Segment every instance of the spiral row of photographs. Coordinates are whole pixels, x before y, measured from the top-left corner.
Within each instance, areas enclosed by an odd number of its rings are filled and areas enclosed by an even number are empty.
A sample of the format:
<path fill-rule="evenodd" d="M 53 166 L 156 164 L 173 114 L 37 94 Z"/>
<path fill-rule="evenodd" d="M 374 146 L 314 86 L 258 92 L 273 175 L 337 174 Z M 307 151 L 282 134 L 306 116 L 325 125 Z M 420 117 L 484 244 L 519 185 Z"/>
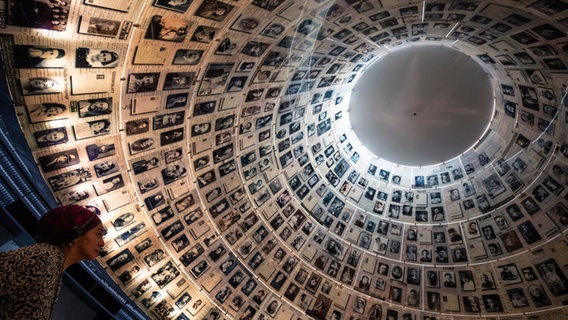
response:
<path fill-rule="evenodd" d="M 567 101 L 568 3 L 561 1 L 425 1 L 331 1 L 105 0 L 8 0 L 0 42 L 19 121 L 47 184 L 61 205 L 76 203 L 100 208 L 106 231 L 104 249 L 98 261 L 149 317 L 157 319 L 451 319 L 485 314 L 494 319 L 556 319 L 568 300 L 567 266 L 568 184 Z M 454 47 L 478 61 L 490 75 L 495 89 L 495 109 L 490 128 L 474 147 L 441 164 L 421 167 L 400 166 L 368 152 L 349 127 L 350 90 L 366 67 L 393 48 L 422 42 Z"/>

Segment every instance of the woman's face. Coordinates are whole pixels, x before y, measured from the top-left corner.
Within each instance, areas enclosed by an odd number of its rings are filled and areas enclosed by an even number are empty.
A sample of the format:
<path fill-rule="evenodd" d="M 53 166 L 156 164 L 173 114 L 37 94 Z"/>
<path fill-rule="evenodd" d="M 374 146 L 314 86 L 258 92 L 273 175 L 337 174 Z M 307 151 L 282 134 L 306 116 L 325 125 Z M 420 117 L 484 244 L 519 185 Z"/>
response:
<path fill-rule="evenodd" d="M 103 63 L 113 62 L 113 55 L 109 52 L 102 52 L 93 56 L 93 60 L 96 61 Z"/>
<path fill-rule="evenodd" d="M 91 124 L 90 127 L 93 131 L 100 131 L 105 128 L 105 122 L 101 121 L 99 121 Z"/>
<path fill-rule="evenodd" d="M 105 243 L 103 239 L 104 231 L 102 224 L 100 224 L 94 228 L 93 228 L 78 238 L 73 241 L 73 245 L 76 245 L 83 260 L 93 260 L 97 256 L 98 256 Z"/>
<path fill-rule="evenodd" d="M 59 51 L 58 49 L 54 49 L 49 48 L 41 50 L 41 54 L 39 56 L 40 58 L 47 59 L 56 59 L 59 55 Z"/>
<path fill-rule="evenodd" d="M 92 103 L 89 107 L 89 109 L 92 111 L 105 111 L 109 109 L 109 105 L 107 102 L 103 101 L 99 101 Z"/>
<path fill-rule="evenodd" d="M 57 84 L 52 80 L 48 79 L 34 78 L 36 79 L 32 79 L 29 81 L 29 85 L 32 89 L 39 90 L 45 90 L 53 87 Z"/>
<path fill-rule="evenodd" d="M 65 108 L 57 106 L 53 107 L 51 107 L 47 109 L 47 113 L 46 111 L 47 116 L 51 116 L 58 115 L 64 112 Z"/>
<path fill-rule="evenodd" d="M 151 76 L 144 76 L 144 77 L 136 81 L 140 85 L 146 86 L 149 86 L 153 84 L 154 84 L 155 78 Z"/>
<path fill-rule="evenodd" d="M 59 141 L 65 138 L 65 134 L 62 132 L 58 131 L 54 131 L 46 135 L 46 140 L 56 142 L 54 141 Z"/>

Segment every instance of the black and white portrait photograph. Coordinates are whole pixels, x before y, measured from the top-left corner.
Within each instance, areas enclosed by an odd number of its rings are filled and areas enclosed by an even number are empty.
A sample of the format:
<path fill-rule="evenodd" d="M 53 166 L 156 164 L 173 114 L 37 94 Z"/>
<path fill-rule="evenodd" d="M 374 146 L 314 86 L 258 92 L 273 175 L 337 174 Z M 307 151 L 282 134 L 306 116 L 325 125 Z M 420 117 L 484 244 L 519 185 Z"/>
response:
<path fill-rule="evenodd" d="M 167 41 L 180 42 L 184 40 L 188 33 L 189 27 L 193 24 L 189 21 L 184 20 L 168 16 L 155 15 L 152 18 L 147 30 L 145 34 L 146 39 L 162 40 Z"/>
<path fill-rule="evenodd" d="M 220 94 L 224 92 L 226 87 L 229 75 L 235 63 L 210 63 L 207 67 L 205 74 L 199 86 L 198 95 L 207 95 Z"/>
<path fill-rule="evenodd" d="M 51 1 L 29 0 L 8 0 L 5 5 L 5 9 L 7 9 L 7 23 L 23 27 L 44 29 L 58 31 L 65 31 L 67 26 L 68 18 L 72 0 L 66 1 Z"/>
<path fill-rule="evenodd" d="M 195 13 L 196 16 L 213 20 L 221 22 L 225 20 L 225 19 L 230 13 L 234 7 L 234 6 L 225 3 L 220 1 L 214 0 L 204 0 L 201 4 L 197 9 Z"/>
<path fill-rule="evenodd" d="M 60 48 L 42 47 L 30 45 L 14 45 L 13 48 L 15 64 L 16 68 L 63 68 L 66 64 L 66 54 L 65 50 Z"/>
<path fill-rule="evenodd" d="M 126 93 L 130 93 L 149 92 L 154 91 L 157 89 L 160 73 L 156 72 L 151 73 L 133 73 L 128 76 L 128 81 Z"/>
<path fill-rule="evenodd" d="M 60 93 L 65 90 L 65 77 L 54 76 L 52 77 L 42 77 L 20 78 L 20 82 L 22 90 L 22 95 L 36 95 L 41 94 Z"/>
<path fill-rule="evenodd" d="M 121 25 L 122 21 L 118 20 L 113 20 L 97 17 L 81 16 L 79 27 L 79 33 L 107 37 L 117 37 L 121 29 Z"/>
<path fill-rule="evenodd" d="M 185 111 L 179 111 L 177 112 L 157 115 L 153 117 L 153 122 L 152 126 L 153 130 L 157 130 L 169 127 L 180 125 L 184 123 L 185 117 Z"/>
<path fill-rule="evenodd" d="M 179 93 L 171 94 L 167 95 L 165 108 L 167 109 L 180 108 L 187 106 L 187 105 L 189 101 L 189 93 L 185 92 L 187 93 Z"/>
<path fill-rule="evenodd" d="M 78 111 L 79 117 L 83 118 L 86 117 L 105 115 L 112 113 L 112 107 L 113 109 L 112 100 L 112 96 L 107 98 L 98 98 L 85 100 L 71 101 L 70 104 L 71 108 L 75 111 Z"/>
<path fill-rule="evenodd" d="M 76 49 L 76 55 L 75 66 L 79 68 L 113 68 L 117 66 L 120 58 L 119 54 L 115 51 L 105 49 L 101 49 L 87 48 L 81 47 Z"/>
<path fill-rule="evenodd" d="M 163 91 L 164 90 L 189 89 L 192 85 L 195 74 L 194 72 L 176 72 L 174 73 L 167 73 L 166 76 L 163 87 Z"/>
<path fill-rule="evenodd" d="M 56 175 L 48 178 L 47 180 L 53 190 L 57 191 L 77 185 L 91 180 L 92 176 L 91 172 L 86 168 L 79 168 L 73 170 Z"/>
<path fill-rule="evenodd" d="M 41 103 L 37 103 L 26 105 L 26 107 L 29 117 L 30 123 L 35 123 L 68 118 L 70 114 L 69 109 L 66 105 L 58 102 L 45 102 Z"/>
<path fill-rule="evenodd" d="M 39 148 L 42 148 L 65 143 L 69 141 L 67 130 L 65 127 L 58 127 L 60 128 L 55 128 L 43 130 L 35 131 L 33 134 L 37 144 Z"/>
<path fill-rule="evenodd" d="M 155 0 L 154 5 L 154 6 L 174 11 L 183 13 L 186 12 L 189 7 L 193 2 L 193 0 Z"/>
<path fill-rule="evenodd" d="M 202 57 L 204 52 L 203 50 L 180 49 L 178 49 L 175 54 L 174 59 L 172 63 L 174 65 L 194 65 L 198 64 Z"/>
<path fill-rule="evenodd" d="M 156 147 L 153 138 L 142 138 L 129 143 L 130 154 L 134 154 L 138 153 L 152 149 Z"/>
<path fill-rule="evenodd" d="M 43 171 L 43 172 L 47 172 L 54 171 L 60 169 L 77 164 L 78 164 L 80 159 L 78 154 L 77 149 L 69 149 L 71 150 L 66 150 L 52 153 L 47 155 L 37 157 Z"/>
<path fill-rule="evenodd" d="M 109 134 L 111 129 L 111 123 L 109 119 L 102 119 L 98 120 L 91 121 L 78 123 L 72 127 L 77 140 L 98 136 Z"/>

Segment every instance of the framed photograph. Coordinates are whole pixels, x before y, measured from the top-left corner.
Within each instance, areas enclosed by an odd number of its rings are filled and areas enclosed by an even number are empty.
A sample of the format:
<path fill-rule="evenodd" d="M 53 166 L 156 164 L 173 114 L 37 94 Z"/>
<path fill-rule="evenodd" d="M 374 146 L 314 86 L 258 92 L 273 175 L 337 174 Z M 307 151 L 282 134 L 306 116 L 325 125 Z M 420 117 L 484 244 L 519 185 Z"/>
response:
<path fill-rule="evenodd" d="M 182 165 L 169 165 L 165 167 L 167 168 L 161 170 L 162 177 L 166 185 L 171 183 L 186 176 L 187 171 L 185 167 Z"/>
<path fill-rule="evenodd" d="M 45 29 L 65 32 L 68 20 L 68 15 L 61 13 L 70 11 L 72 1 L 59 1 L 57 6 L 51 5 L 49 2 L 37 0 L 30 0 L 26 1 L 18 0 L 9 0 L 4 3 L 6 9 L 9 8 L 7 18 L 7 24 L 16 25 L 24 27 Z"/>
<path fill-rule="evenodd" d="M 47 180 L 53 190 L 56 191 L 62 190 L 91 180 L 92 176 L 88 168 L 80 168 L 73 170 L 50 177 Z"/>
<path fill-rule="evenodd" d="M 207 68 L 204 76 L 202 80 L 198 91 L 198 95 L 208 95 L 219 94 L 224 93 L 226 84 L 227 84 L 228 77 L 235 63 L 210 63 Z"/>
<path fill-rule="evenodd" d="M 103 18 L 86 16 L 81 16 L 79 24 L 79 34 L 86 34 L 107 37 L 117 37 L 121 29 L 121 25 L 122 21 L 118 20 L 111 20 Z"/>
<path fill-rule="evenodd" d="M 114 159 L 95 164 L 93 167 L 97 176 L 99 178 L 107 176 L 114 173 L 118 172 L 119 170 L 120 169 L 116 159 Z"/>
<path fill-rule="evenodd" d="M 121 174 L 119 174 L 114 176 L 106 178 L 107 179 L 102 180 L 102 182 L 94 184 L 94 187 L 96 192 L 98 196 L 100 196 L 107 193 L 121 188 L 125 186 L 125 184 Z"/>
<path fill-rule="evenodd" d="M 177 50 L 172 63 L 174 65 L 197 65 L 202 57 L 204 52 L 203 50 L 194 50 L 184 49 L 181 49 Z"/>
<path fill-rule="evenodd" d="M 128 12 L 130 8 L 133 3 L 131 0 L 85 0 L 82 2 L 86 5 L 90 5 L 108 9 L 125 12 Z"/>
<path fill-rule="evenodd" d="M 73 165 L 78 164 L 80 159 L 78 154 L 77 149 L 72 149 L 68 150 L 62 151 L 38 157 L 38 161 L 44 173 L 45 172 L 49 172 L 64 168 Z"/>
<path fill-rule="evenodd" d="M 131 155 L 149 150 L 155 148 L 155 146 L 154 139 L 150 138 L 143 138 L 139 139 L 129 143 L 129 147 Z"/>
<path fill-rule="evenodd" d="M 60 48 L 42 47 L 30 45 L 15 45 L 11 47 L 13 48 L 14 58 L 16 68 L 63 68 L 66 64 L 65 54 L 66 54 L 65 50 Z"/>
<path fill-rule="evenodd" d="M 177 129 L 176 129 L 160 133 L 160 145 L 163 146 L 174 143 L 182 141 L 184 136 L 184 128 L 179 128 Z"/>
<path fill-rule="evenodd" d="M 30 123 L 34 123 L 55 120 L 64 119 L 68 117 L 70 113 L 69 110 L 65 104 L 60 103 L 61 102 L 46 102 L 26 105 Z"/>
<path fill-rule="evenodd" d="M 34 137 L 39 148 L 49 147 L 54 145 L 61 144 L 68 142 L 69 140 L 66 128 L 64 127 L 60 127 L 56 128 L 48 129 L 44 130 L 40 130 L 33 133 Z"/>
<path fill-rule="evenodd" d="M 75 66 L 78 68 L 113 68 L 117 66 L 120 58 L 119 54 L 115 51 L 105 49 L 101 49 L 87 48 L 81 47 L 76 49 L 76 55 Z"/>
<path fill-rule="evenodd" d="M 224 38 L 217 47 L 215 51 L 215 54 L 220 55 L 232 55 L 236 53 L 237 52 L 237 48 L 239 45 L 237 42 L 229 38 Z"/>
<path fill-rule="evenodd" d="M 86 146 L 86 150 L 89 160 L 89 161 L 93 161 L 105 158 L 111 156 L 115 155 L 115 145 L 112 143 L 108 144 L 90 144 Z"/>
<path fill-rule="evenodd" d="M 568 279 L 567 278 L 558 265 L 556 261 L 552 258 L 549 259 L 535 265 L 539 273 L 549 289 L 553 296 L 557 297 L 568 293 L 568 287 L 564 284 L 568 283 Z"/>
<path fill-rule="evenodd" d="M 189 89 L 192 85 L 195 74 L 194 72 L 176 72 L 172 73 L 167 73 L 163 87 L 163 90 Z"/>
<path fill-rule="evenodd" d="M 21 78 L 19 79 L 21 86 L 23 95 L 33 95 L 42 94 L 59 93 L 64 92 L 65 86 L 65 78 L 56 76 L 50 76 L 48 77 L 41 77 Z"/>
<path fill-rule="evenodd" d="M 258 28 L 260 24 L 260 20 L 254 16 L 250 15 L 245 15 L 243 14 L 237 19 L 235 21 L 231 26 L 231 30 L 234 30 L 243 32 L 248 33 L 252 33 Z"/>
<path fill-rule="evenodd" d="M 78 123 L 72 127 L 77 140 L 98 136 L 108 134 L 110 133 L 110 128 L 111 124 L 110 119 L 102 119 L 93 121 Z"/>
<path fill-rule="evenodd" d="M 84 100 L 72 101 L 71 100 L 70 104 L 72 111 L 77 111 L 80 118 L 112 114 L 112 97 L 107 98 L 100 98 Z"/>
<path fill-rule="evenodd" d="M 192 3 L 194 1 L 190 0 L 155 0 L 154 4 L 153 5 L 157 7 L 163 8 L 169 10 L 183 13 L 187 11 L 187 10 Z"/>
<path fill-rule="evenodd" d="M 503 284 L 506 285 L 523 282 L 517 268 L 515 264 L 513 263 L 512 263 L 504 265 L 498 266 L 497 267 L 499 271 L 500 278 Z"/>
<path fill-rule="evenodd" d="M 127 93 L 151 92 L 156 90 L 158 85 L 160 74 L 158 71 L 153 73 L 134 73 L 130 74 L 128 78 Z"/>
<path fill-rule="evenodd" d="M 184 123 L 185 115 L 185 111 L 181 111 L 177 112 L 158 115 L 153 117 L 153 130 L 157 130 L 169 127 L 180 125 Z"/>
<path fill-rule="evenodd" d="M 220 1 L 214 0 L 204 0 L 195 13 L 196 16 L 213 20 L 220 22 L 225 20 L 234 7 L 234 6 L 225 3 Z"/>
<path fill-rule="evenodd" d="M 189 99 L 189 93 L 185 92 L 187 93 L 179 93 L 171 94 L 167 95 L 166 100 L 166 104 L 165 108 L 168 109 L 178 108 L 185 107 L 187 106 Z"/>
<path fill-rule="evenodd" d="M 145 35 L 145 39 L 150 39 L 167 41 L 180 42 L 184 40 L 190 27 L 192 23 L 188 21 L 171 17 L 166 17 L 159 15 L 154 15 L 149 25 Z"/>

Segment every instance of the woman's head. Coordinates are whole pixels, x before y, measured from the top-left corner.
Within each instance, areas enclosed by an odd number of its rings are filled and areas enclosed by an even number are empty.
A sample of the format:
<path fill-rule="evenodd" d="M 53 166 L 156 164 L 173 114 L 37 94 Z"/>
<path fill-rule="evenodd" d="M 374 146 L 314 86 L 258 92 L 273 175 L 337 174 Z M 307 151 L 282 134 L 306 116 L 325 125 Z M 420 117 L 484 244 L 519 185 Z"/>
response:
<path fill-rule="evenodd" d="M 117 53 L 112 51 L 104 50 L 101 51 L 101 52 L 93 56 L 93 60 L 98 62 L 102 64 L 104 66 L 111 64 L 117 61 L 119 57 Z"/>
<path fill-rule="evenodd" d="M 54 80 L 47 78 L 40 77 L 36 78 L 33 78 L 29 79 L 27 86 L 28 91 L 40 91 L 49 89 L 54 87 L 58 85 L 57 84 Z"/>
<path fill-rule="evenodd" d="M 79 205 L 70 205 L 56 208 L 49 211 L 40 218 L 37 227 L 37 233 L 42 241 L 55 245 L 67 244 L 80 237 L 92 229 L 102 224 L 96 213 Z"/>

